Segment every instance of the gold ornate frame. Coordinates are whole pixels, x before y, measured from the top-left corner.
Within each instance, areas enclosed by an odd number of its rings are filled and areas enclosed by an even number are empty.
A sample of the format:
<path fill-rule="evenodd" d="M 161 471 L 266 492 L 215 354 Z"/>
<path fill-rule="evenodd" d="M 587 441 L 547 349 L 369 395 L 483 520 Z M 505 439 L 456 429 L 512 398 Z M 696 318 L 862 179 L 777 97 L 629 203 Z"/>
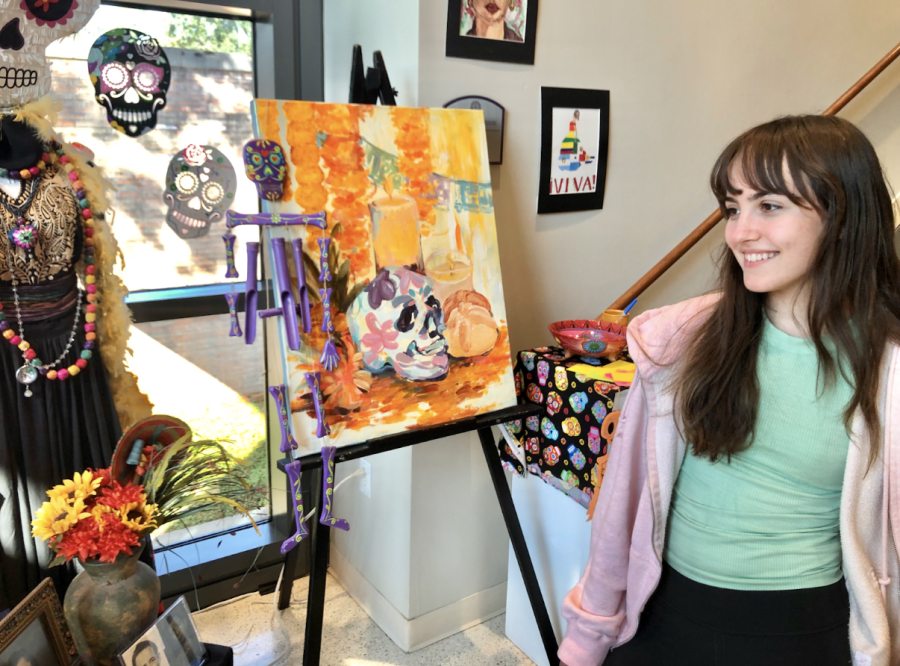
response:
<path fill-rule="evenodd" d="M 69 666 L 75 661 L 77 654 L 73 638 L 70 632 L 58 597 L 51 578 L 45 578 L 37 587 L 0 622 L 0 656 L 33 622 L 45 620 L 43 624 L 59 663 Z"/>

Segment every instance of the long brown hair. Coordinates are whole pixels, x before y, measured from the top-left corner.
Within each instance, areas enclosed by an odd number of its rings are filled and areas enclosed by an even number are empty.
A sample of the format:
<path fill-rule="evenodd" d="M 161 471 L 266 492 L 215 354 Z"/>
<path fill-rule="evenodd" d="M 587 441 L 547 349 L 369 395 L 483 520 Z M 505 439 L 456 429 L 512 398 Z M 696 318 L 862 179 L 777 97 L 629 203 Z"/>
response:
<path fill-rule="evenodd" d="M 860 408 L 871 440 L 870 463 L 878 457 L 881 427 L 877 403 L 882 362 L 888 341 L 900 341 L 900 265 L 893 241 L 894 223 L 891 195 L 873 146 L 855 125 L 835 117 L 795 116 L 777 119 L 744 132 L 723 151 L 711 172 L 711 187 L 727 220 L 725 197 L 740 193 L 730 179 L 732 167 L 738 167 L 745 182 L 756 191 L 784 195 L 796 204 L 817 211 L 824 222 L 821 241 L 809 273 L 808 332 L 817 352 L 822 386 L 833 385 L 839 371 L 855 390 L 842 416 L 848 434 L 853 413 Z M 721 295 L 708 320 L 699 327 L 689 346 L 675 384 L 678 423 L 694 454 L 715 461 L 748 448 L 753 440 L 760 394 L 756 362 L 762 334 L 766 294 L 750 292 L 744 285 L 742 268 L 726 245 L 720 258 L 719 288 Z M 826 333 L 831 339 L 840 362 L 829 353 L 822 341 Z"/>

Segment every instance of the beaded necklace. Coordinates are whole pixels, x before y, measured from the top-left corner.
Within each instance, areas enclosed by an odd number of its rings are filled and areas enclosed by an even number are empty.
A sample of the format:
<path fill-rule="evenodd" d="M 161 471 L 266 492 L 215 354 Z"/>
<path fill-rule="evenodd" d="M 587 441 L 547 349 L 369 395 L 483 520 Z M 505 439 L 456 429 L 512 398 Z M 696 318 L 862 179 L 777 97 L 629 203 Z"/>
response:
<path fill-rule="evenodd" d="M 25 397 L 32 397 L 29 385 L 42 375 L 49 380 L 58 379 L 62 381 L 79 374 L 91 358 L 96 344 L 96 309 L 99 296 L 97 288 L 93 238 L 94 232 L 93 214 L 82 183 L 74 166 L 59 144 L 53 142 L 38 164 L 30 169 L 17 172 L 22 180 L 26 180 L 38 176 L 48 164 L 59 162 L 66 173 L 77 200 L 84 238 L 83 257 L 85 268 L 82 278 L 84 291 L 79 286 L 73 327 L 63 353 L 52 363 L 44 364 L 26 340 L 22 318 L 12 257 L 14 244 L 23 247 L 16 242 L 11 231 L 9 238 L 9 249 L 12 286 L 18 329 L 18 334 L 11 328 L 0 302 L 0 331 L 5 339 L 22 351 L 23 364 L 16 372 L 16 380 L 26 386 Z M 55 370 L 66 358 L 73 345 L 79 325 L 83 296 L 87 302 L 84 317 L 85 342 L 78 358 L 72 365 Z M 2 202 L 17 218 L 18 229 L 22 228 L 23 216 L 33 200 L 37 185 L 35 179 L 25 203 L 14 210 Z"/>

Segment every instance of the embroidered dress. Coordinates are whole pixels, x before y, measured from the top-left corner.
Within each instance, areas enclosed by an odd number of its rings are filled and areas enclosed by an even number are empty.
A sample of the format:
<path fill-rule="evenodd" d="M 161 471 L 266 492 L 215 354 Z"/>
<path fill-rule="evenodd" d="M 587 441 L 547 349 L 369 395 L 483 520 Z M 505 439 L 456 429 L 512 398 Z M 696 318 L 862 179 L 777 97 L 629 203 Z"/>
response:
<path fill-rule="evenodd" d="M 14 376 L 22 364 L 22 351 L 0 339 L 0 434 L 0 609 L 13 607 L 46 576 L 52 576 L 61 596 L 76 572 L 71 565 L 46 569 L 53 556 L 46 543 L 32 538 L 30 523 L 35 512 L 46 499 L 46 490 L 84 469 L 107 467 L 121 431 L 103 362 L 91 362 L 76 376 L 64 381 L 48 381 L 44 376 L 28 386 L 33 395 L 28 398 Z M 85 304 L 76 308 L 78 297 L 76 265 L 82 255 L 84 239 L 77 220 L 76 201 L 61 169 L 55 165 L 42 172 L 33 201 L 22 217 L 36 229 L 36 246 L 27 250 L 12 243 L 8 232 L 16 226 L 16 218 L 5 205 L 0 206 L 0 299 L 8 324 L 18 330 L 12 286 L 13 274 L 17 283 L 19 308 L 29 343 L 45 363 L 51 363 L 65 351 L 74 327 L 76 334 L 61 368 L 74 362 L 85 341 L 84 320 Z M 23 184 L 21 195 L 14 199 L 0 191 L 0 197 L 14 208 L 25 203 L 28 186 Z M 81 310 L 79 326 L 73 325 L 77 309 Z"/>

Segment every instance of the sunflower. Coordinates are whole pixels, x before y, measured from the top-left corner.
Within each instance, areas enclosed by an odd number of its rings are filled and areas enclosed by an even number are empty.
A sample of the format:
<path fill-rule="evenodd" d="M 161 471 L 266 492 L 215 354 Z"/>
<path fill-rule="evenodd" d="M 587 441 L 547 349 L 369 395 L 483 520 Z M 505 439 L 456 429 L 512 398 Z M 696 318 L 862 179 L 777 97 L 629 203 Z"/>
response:
<path fill-rule="evenodd" d="M 114 510 L 110 507 L 105 505 L 97 504 L 90 510 L 90 515 L 93 517 L 99 531 L 102 532 L 104 525 L 104 516 L 113 513 Z"/>
<path fill-rule="evenodd" d="M 156 506 L 152 504 L 133 502 L 124 505 L 116 511 L 123 525 L 138 534 L 144 534 L 158 527 L 155 520 Z"/>
<path fill-rule="evenodd" d="M 71 505 L 65 497 L 53 497 L 49 502 L 45 502 L 36 513 L 36 519 L 31 523 L 33 528 L 32 532 L 33 536 L 45 540 L 64 534 L 80 520 L 89 517 L 90 513 L 86 512 L 83 500 L 77 498 Z"/>
<path fill-rule="evenodd" d="M 81 499 L 85 499 L 89 497 L 93 494 L 103 481 L 101 476 L 95 476 L 91 470 L 87 470 L 83 473 L 75 472 L 73 480 L 65 479 L 63 483 L 47 491 L 48 496 L 52 499 L 57 498 L 65 499 L 70 502 Z"/>

